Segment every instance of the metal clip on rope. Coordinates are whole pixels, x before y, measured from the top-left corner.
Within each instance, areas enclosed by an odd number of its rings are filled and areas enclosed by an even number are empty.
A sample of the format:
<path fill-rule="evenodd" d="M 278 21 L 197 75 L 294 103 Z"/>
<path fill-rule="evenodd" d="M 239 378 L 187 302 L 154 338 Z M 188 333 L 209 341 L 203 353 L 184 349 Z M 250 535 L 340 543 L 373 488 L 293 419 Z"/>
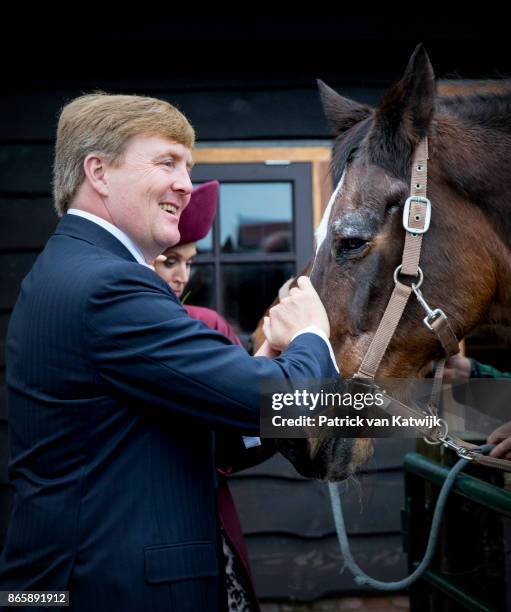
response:
<path fill-rule="evenodd" d="M 434 439 L 423 437 L 424 442 L 430 445 L 441 445 L 454 451 L 460 458 L 472 461 L 474 460 L 476 455 L 481 455 L 483 447 L 467 448 L 459 444 L 453 437 L 449 435 L 447 422 L 440 417 L 439 420 L 444 430 Z M 431 409 L 430 412 L 434 412 Z"/>

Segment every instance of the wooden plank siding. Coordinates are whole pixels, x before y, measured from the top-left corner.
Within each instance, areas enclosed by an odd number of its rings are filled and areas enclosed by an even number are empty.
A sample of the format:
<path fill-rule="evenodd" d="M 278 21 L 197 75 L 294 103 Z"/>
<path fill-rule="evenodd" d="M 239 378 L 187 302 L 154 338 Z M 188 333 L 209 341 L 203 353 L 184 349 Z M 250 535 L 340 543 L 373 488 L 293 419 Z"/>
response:
<path fill-rule="evenodd" d="M 247 88 L 218 90 L 194 88 L 190 91 L 156 91 L 146 87 L 142 92 L 139 88 L 137 93 L 153 95 L 170 102 L 183 110 L 196 130 L 199 142 L 210 141 L 271 139 L 302 139 L 330 138 L 330 131 L 322 112 L 315 80 L 311 78 L 309 87 L 286 87 L 264 90 Z M 0 142 L 36 144 L 53 142 L 58 114 L 64 104 L 84 92 L 93 91 L 92 89 L 31 92 L 9 92 L 3 95 L 0 119 Z M 382 92 L 381 88 L 348 86 L 343 89 L 344 95 L 375 104 Z M 134 89 L 127 84 L 121 87 L 117 84 L 105 82 L 102 87 L 106 91 L 121 93 L 133 93 Z"/>
<path fill-rule="evenodd" d="M 11 509 L 12 499 L 12 494 L 10 485 L 0 485 L 0 551 L 3 542 L 4 542 L 6 533 L 8 526 L 10 513 Z"/>
<path fill-rule="evenodd" d="M 18 144 L 5 143 L 0 148 L 0 193 L 1 197 L 12 196 L 32 196 L 48 197 L 51 192 L 51 181 L 53 157 L 53 145 L 46 143 Z"/>
<path fill-rule="evenodd" d="M 53 209 L 53 202 L 49 194 L 44 196 L 30 198 L 0 197 L 0 230 L 1 240 L 0 253 L 7 251 L 11 253 L 29 251 L 40 251 L 55 229 L 59 219 Z"/>
<path fill-rule="evenodd" d="M 283 598 L 300 601 L 311 601 L 339 593 L 374 592 L 356 584 L 348 570 L 342 571 L 343 562 L 336 536 L 332 535 L 319 539 L 307 539 L 276 534 L 247 535 L 247 546 L 257 593 L 260 599 L 279 600 Z M 401 550 L 401 536 L 394 534 L 359 536 L 350 538 L 353 556 L 362 568 L 370 575 L 381 580 L 390 581 L 397 580 L 407 575 L 406 559 Z"/>
<path fill-rule="evenodd" d="M 330 507 L 327 484 L 301 477 L 287 460 L 280 455 L 276 455 L 265 462 L 230 477 L 229 485 L 239 513 L 258 595 L 263 599 L 292 598 L 301 601 L 309 601 L 332 594 L 346 592 L 367 592 L 366 588 L 357 585 L 347 570 L 341 574 L 342 561 Z M 407 574 L 406 559 L 401 543 L 400 513 L 404 503 L 404 490 L 402 468 L 404 454 L 415 448 L 415 440 L 393 440 L 375 439 L 375 456 L 354 478 L 341 484 L 347 529 L 355 559 L 370 575 L 385 580 L 396 580 Z"/>
<path fill-rule="evenodd" d="M 230 484 L 231 491 L 236 501 L 245 533 L 255 534 L 269 532 L 286 533 L 308 538 L 317 538 L 335 534 L 335 527 L 329 509 L 329 493 L 325 483 L 311 480 L 291 480 L 274 477 L 231 479 Z M 346 519 L 351 534 L 363 535 L 393 533 L 400 533 L 400 511 L 403 500 L 402 479 L 398 468 L 381 473 L 375 474 L 358 474 L 355 480 L 339 484 L 346 507 Z M 305 510 L 302 512 L 296 512 L 297 507 Z M 254 508 L 259 509 L 255 514 Z"/>
<path fill-rule="evenodd" d="M 9 319 L 9 314 L 0 312 L 0 368 L 3 368 L 5 365 L 5 338 L 6 340 L 7 327 Z M 0 421 L 2 418 L 2 412 L 0 408 Z M 0 388 L 2 391 L 4 390 Z"/>
<path fill-rule="evenodd" d="M 0 369 L 0 423 L 7 420 L 8 414 L 6 393 L 5 378 L 5 370 L 2 366 Z M 0 463 L 6 460 L 5 454 L 5 448 L 0 445 Z"/>
<path fill-rule="evenodd" d="M 407 439 L 390 439 L 380 438 L 374 440 L 374 447 L 375 451 L 373 457 L 361 467 L 359 473 L 368 473 L 385 471 L 401 467 L 403 462 L 402 460 L 405 454 L 414 448 L 414 444 L 413 440 Z M 304 478 L 298 474 L 290 463 L 277 454 L 265 462 L 238 473 L 231 476 L 231 479 L 248 476 L 268 476 L 278 478 L 288 478 L 294 480 L 300 480 Z"/>
<path fill-rule="evenodd" d="M 14 253 L 8 254 L 4 253 L 0 254 L 0 266 L 2 270 L 0 277 L 0 312 L 10 312 L 15 304 L 22 280 L 31 268 L 37 256 L 38 252 L 25 252 L 23 253 Z"/>
<path fill-rule="evenodd" d="M 7 421 L 3 420 L 4 421 L 0 421 L 0 448 L 7 448 Z M 0 464 L 0 485 L 4 485 L 8 484 L 7 467 L 7 462 L 3 461 Z"/>

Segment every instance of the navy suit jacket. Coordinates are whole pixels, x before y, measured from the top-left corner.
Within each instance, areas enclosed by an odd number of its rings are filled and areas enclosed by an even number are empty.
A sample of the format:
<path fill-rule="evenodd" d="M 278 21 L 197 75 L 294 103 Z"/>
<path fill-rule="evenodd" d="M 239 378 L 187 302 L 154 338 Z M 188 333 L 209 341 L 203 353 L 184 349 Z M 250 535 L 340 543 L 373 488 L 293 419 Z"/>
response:
<path fill-rule="evenodd" d="M 122 243 L 98 225 L 77 216 L 65 216 L 24 281 L 9 326 L 7 340 L 7 376 L 9 411 L 10 477 L 14 495 L 12 515 L 0 561 L 0 590 L 70 590 L 71 609 L 90 612 L 114 611 L 214 611 L 219 608 L 221 576 L 218 560 L 213 431 L 225 428 L 247 434 L 257 434 L 259 422 L 260 382 L 262 378 L 307 378 L 336 376 L 325 341 L 313 334 L 299 335 L 279 359 L 252 358 L 217 332 L 190 318 L 167 285 L 150 269 L 137 263 Z"/>

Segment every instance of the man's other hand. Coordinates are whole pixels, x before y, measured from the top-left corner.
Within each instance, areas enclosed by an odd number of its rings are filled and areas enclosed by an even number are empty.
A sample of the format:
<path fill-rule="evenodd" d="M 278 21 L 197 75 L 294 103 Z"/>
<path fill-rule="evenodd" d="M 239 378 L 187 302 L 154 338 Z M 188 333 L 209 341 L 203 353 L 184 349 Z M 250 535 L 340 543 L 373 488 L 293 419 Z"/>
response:
<path fill-rule="evenodd" d="M 470 359 L 459 354 L 457 354 L 448 358 L 445 364 L 443 378 L 444 382 L 450 382 L 462 380 L 470 378 L 471 366 Z"/>
<path fill-rule="evenodd" d="M 324 331 L 328 338 L 330 334 L 330 327 L 328 317 L 324 307 L 309 278 L 301 275 L 297 281 L 298 286 L 291 289 L 288 296 L 283 298 L 278 305 L 272 307 L 269 312 L 269 317 L 265 318 L 263 330 L 268 341 L 275 350 L 284 351 L 295 334 L 306 327 L 315 326 Z"/>

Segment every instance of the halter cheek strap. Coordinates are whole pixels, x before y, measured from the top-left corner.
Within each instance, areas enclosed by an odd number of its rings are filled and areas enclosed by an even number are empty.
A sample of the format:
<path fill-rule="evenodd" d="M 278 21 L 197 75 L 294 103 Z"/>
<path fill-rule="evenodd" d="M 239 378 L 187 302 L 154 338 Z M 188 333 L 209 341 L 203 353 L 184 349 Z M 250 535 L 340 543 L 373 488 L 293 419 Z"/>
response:
<path fill-rule="evenodd" d="M 427 198 L 428 142 L 426 137 L 418 145 L 414 153 L 411 177 L 410 195 L 405 204 L 403 212 L 403 224 L 406 234 L 401 264 L 394 271 L 394 289 L 381 321 L 355 377 L 374 378 L 402 316 L 410 295 L 414 293 L 426 314 L 423 322 L 429 330 L 435 333 L 442 346 L 447 357 L 459 352 L 458 341 L 443 310 L 430 308 L 420 290 L 424 276 L 419 264 L 423 238 L 429 228 L 431 219 L 431 201 Z M 408 284 L 401 281 L 402 276 L 415 281 Z"/>

